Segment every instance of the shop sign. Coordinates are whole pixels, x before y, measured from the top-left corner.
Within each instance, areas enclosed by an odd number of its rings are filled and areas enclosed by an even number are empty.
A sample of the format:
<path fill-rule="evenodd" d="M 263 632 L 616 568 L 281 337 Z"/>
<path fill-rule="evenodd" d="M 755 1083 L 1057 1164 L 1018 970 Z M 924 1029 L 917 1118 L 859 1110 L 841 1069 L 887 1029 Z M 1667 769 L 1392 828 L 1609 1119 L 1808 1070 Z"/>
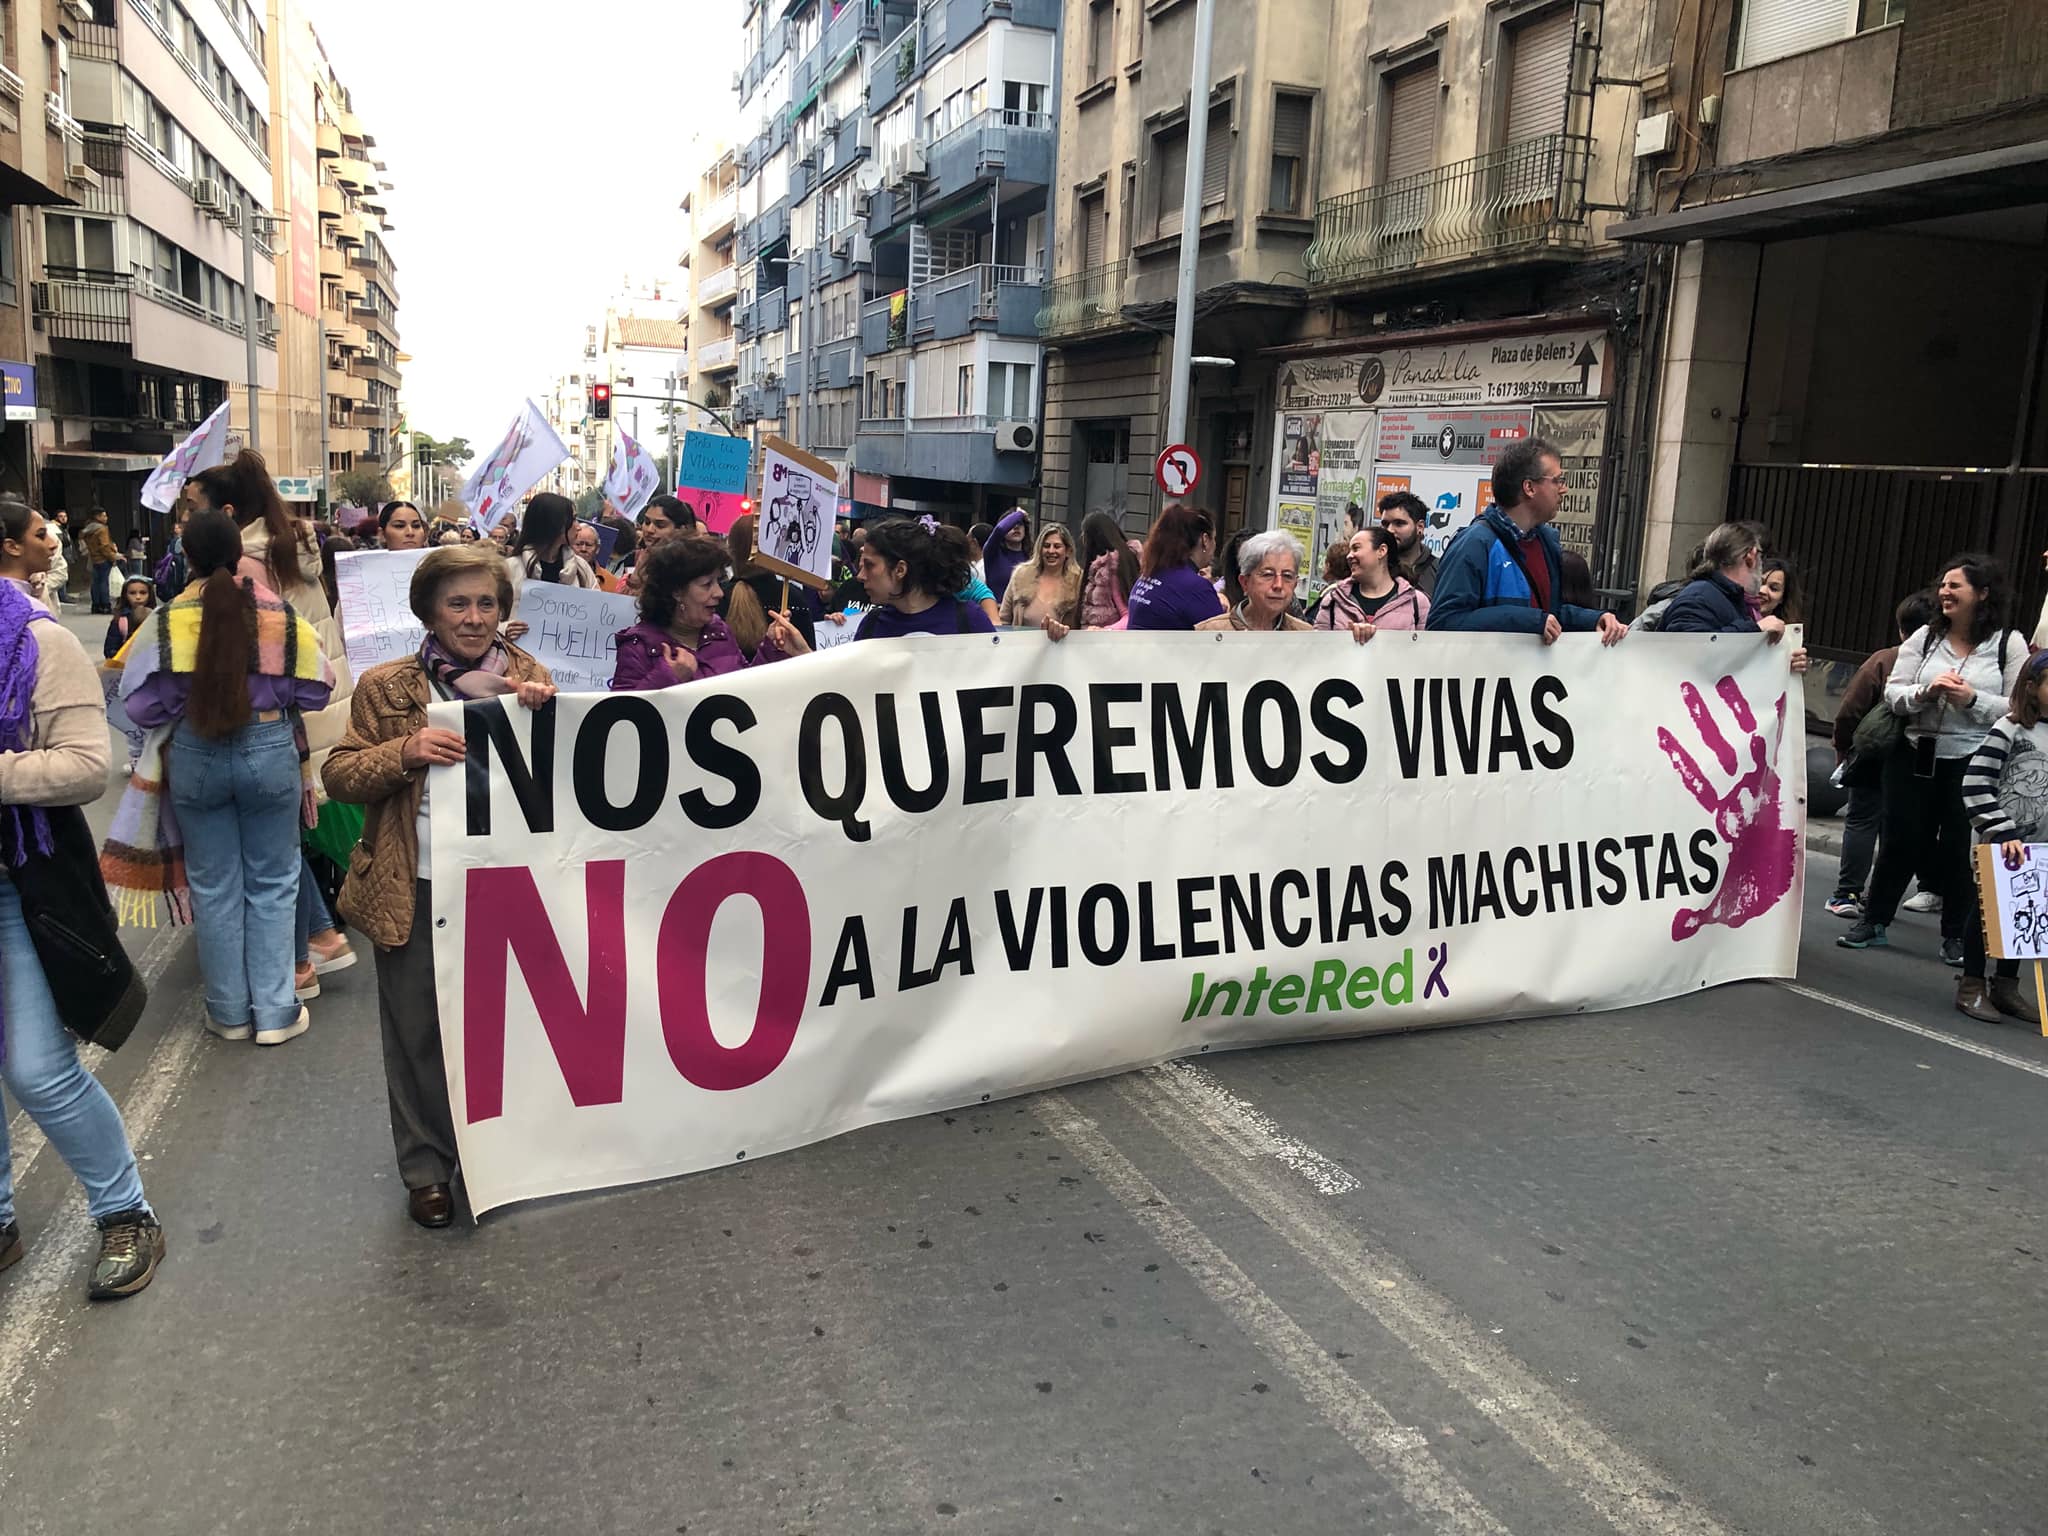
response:
<path fill-rule="evenodd" d="M 1561 451 L 1561 470 L 1567 479 L 1555 524 L 1564 546 L 1591 561 L 1594 529 L 1599 508 L 1608 408 L 1604 406 L 1573 408 L 1539 408 L 1534 414 L 1535 435 L 1557 444 Z"/>
<path fill-rule="evenodd" d="M 37 414 L 37 395 L 34 365 L 24 362 L 0 361 L 0 380 L 4 380 L 5 421 L 35 421 Z"/>
<path fill-rule="evenodd" d="M 1405 410 L 1380 412 L 1378 458 L 1381 462 L 1426 465 L 1489 467 L 1507 447 L 1528 437 L 1531 427 L 1531 413 L 1526 410 L 1423 411 Z"/>
<path fill-rule="evenodd" d="M 1414 342 L 1397 347 L 1282 361 L 1279 372 L 1280 410 L 1441 408 L 1598 398 L 1604 393 L 1605 332 L 1578 330 L 1442 343 Z"/>

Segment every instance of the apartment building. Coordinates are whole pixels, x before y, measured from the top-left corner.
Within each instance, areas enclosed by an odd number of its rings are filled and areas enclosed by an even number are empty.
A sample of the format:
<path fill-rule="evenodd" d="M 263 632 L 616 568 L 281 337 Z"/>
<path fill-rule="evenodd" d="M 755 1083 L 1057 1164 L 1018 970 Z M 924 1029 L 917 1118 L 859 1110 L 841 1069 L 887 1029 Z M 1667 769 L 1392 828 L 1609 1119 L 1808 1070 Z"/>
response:
<path fill-rule="evenodd" d="M 1043 475 L 1047 512 L 1072 519 L 1103 508 L 1142 528 L 1159 504 L 1151 468 L 1162 441 L 1190 134 L 1203 134 L 1193 380 L 1187 431 L 1205 466 L 1194 500 L 1217 514 L 1221 528 L 1287 526 L 1319 564 L 1347 509 L 1396 487 L 1414 490 L 1433 506 L 1431 539 L 1441 545 L 1485 506 L 1484 465 L 1506 441 L 1536 429 L 1572 435 L 1575 496 L 1563 520 L 1567 543 L 1600 560 L 1600 461 L 1607 417 L 1632 376 L 1635 271 L 1605 230 L 1634 186 L 1632 53 L 1643 19 L 1639 0 L 1379 0 L 1368 8 L 1324 0 L 1216 8 L 1212 68 L 1203 100 L 1189 92 L 1196 6 L 1185 0 L 1067 0 L 1055 278 L 1039 320 L 1050 348 Z"/>
<path fill-rule="evenodd" d="M 739 366 L 735 323 L 740 275 L 735 248 L 739 187 L 737 152 L 722 141 L 696 144 L 693 159 L 702 166 L 682 203 L 687 229 L 683 263 L 688 272 L 687 330 L 691 341 L 687 397 L 722 413 L 729 425 Z"/>
<path fill-rule="evenodd" d="M 40 493 L 35 444 L 38 403 L 36 360 L 38 333 L 31 316 L 34 263 L 39 246 L 38 208 L 72 202 L 99 179 L 83 162 L 82 139 L 61 98 L 64 55 L 69 51 L 64 21 L 76 18 L 55 0 L 0 5 L 0 386 L 4 386 L 4 415 L 0 415 L 0 490 L 32 497 Z"/>
<path fill-rule="evenodd" d="M 66 0 L 43 50 L 49 83 L 44 112 L 64 143 L 64 161 L 91 172 L 73 179 L 74 203 L 43 208 L 38 220 L 30 309 L 40 407 L 37 450 L 43 505 L 78 509 L 104 504 L 123 533 L 136 517 L 141 482 L 173 443 L 235 391 L 245 431 L 250 387 L 277 388 L 276 272 L 263 211 L 271 191 L 268 63 L 263 15 L 242 0 Z"/>
<path fill-rule="evenodd" d="M 1678 125 L 1666 175 L 1618 235 L 1642 253 L 1654 288 L 1668 294 L 1660 337 L 1662 391 L 1644 427 L 1648 478 L 1644 579 L 1678 568 L 1705 529 L 1730 516 L 1760 519 L 1803 570 L 1810 647 L 1838 664 L 1824 671 L 1838 687 L 1856 658 L 1890 641 L 1895 602 L 1931 579 L 1938 561 L 1963 548 L 1996 552 L 2018 585 L 2012 621 L 2027 629 L 2048 587 L 2040 558 L 2048 533 L 2048 11 L 2035 0 L 1868 0 L 1861 4 L 1753 0 L 1660 17 L 1653 51 L 1670 65 L 1646 82 L 1644 110 Z"/>

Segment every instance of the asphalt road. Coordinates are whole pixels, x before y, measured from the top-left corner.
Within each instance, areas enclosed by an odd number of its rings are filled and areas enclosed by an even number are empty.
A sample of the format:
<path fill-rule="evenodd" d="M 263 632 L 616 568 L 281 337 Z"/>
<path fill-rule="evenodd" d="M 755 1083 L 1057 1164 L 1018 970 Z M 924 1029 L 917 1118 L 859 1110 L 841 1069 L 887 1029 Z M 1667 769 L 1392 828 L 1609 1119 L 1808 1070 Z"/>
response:
<path fill-rule="evenodd" d="M 407 1222 L 389 1151 L 369 965 L 331 980 L 307 1037 L 276 1051 L 219 1043 L 200 1031 L 191 946 L 163 937 L 140 946 L 156 995 L 136 1039 L 98 1069 L 129 1115 L 171 1254 L 148 1293 L 111 1307 L 82 1300 L 91 1237 L 73 1181 L 32 1134 L 14 1141 L 28 1259 L 0 1282 L 0 1532 L 1040 1532 L 1909 1533 L 2048 1531 L 2040 1452 L 2048 1293 L 2048 1041 L 1954 1015 L 1932 918 L 1904 918 L 1892 953 L 1849 955 L 1821 907 L 1833 863 L 1814 855 L 1800 987 L 1745 984 L 1629 1012 L 1245 1053 L 869 1130 L 791 1154 L 658 1185 L 530 1205 L 436 1235 Z"/>

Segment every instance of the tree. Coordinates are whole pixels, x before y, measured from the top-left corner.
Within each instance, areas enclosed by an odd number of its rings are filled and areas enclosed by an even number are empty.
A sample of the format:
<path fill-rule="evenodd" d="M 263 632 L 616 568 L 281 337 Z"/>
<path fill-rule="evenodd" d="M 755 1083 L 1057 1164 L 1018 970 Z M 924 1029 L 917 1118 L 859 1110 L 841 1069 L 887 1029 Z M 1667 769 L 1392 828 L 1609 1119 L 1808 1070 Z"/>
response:
<path fill-rule="evenodd" d="M 574 509 L 579 518 L 595 521 L 603 511 L 604 499 L 601 490 L 592 488 L 580 492 L 574 500 Z"/>
<path fill-rule="evenodd" d="M 416 433 L 415 438 L 417 451 L 431 462 L 461 467 L 474 457 L 474 451 L 465 438 L 457 437 L 446 440 L 438 440 L 425 433 Z"/>
<path fill-rule="evenodd" d="M 389 479 L 381 469 L 353 468 L 334 477 L 334 489 L 337 502 L 364 507 L 376 507 L 392 498 L 393 490 Z"/>

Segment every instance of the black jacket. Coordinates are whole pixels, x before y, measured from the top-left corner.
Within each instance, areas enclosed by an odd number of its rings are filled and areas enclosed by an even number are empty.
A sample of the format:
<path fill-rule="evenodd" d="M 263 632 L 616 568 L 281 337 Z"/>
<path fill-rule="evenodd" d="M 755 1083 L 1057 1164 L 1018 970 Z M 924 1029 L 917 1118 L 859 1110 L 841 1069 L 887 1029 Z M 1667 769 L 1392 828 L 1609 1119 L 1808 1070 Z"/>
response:
<path fill-rule="evenodd" d="M 1694 580 L 1679 592 L 1665 611 L 1658 629 L 1667 633 L 1756 633 L 1760 627 L 1751 613 L 1743 590 L 1718 571 L 1706 577 Z"/>

